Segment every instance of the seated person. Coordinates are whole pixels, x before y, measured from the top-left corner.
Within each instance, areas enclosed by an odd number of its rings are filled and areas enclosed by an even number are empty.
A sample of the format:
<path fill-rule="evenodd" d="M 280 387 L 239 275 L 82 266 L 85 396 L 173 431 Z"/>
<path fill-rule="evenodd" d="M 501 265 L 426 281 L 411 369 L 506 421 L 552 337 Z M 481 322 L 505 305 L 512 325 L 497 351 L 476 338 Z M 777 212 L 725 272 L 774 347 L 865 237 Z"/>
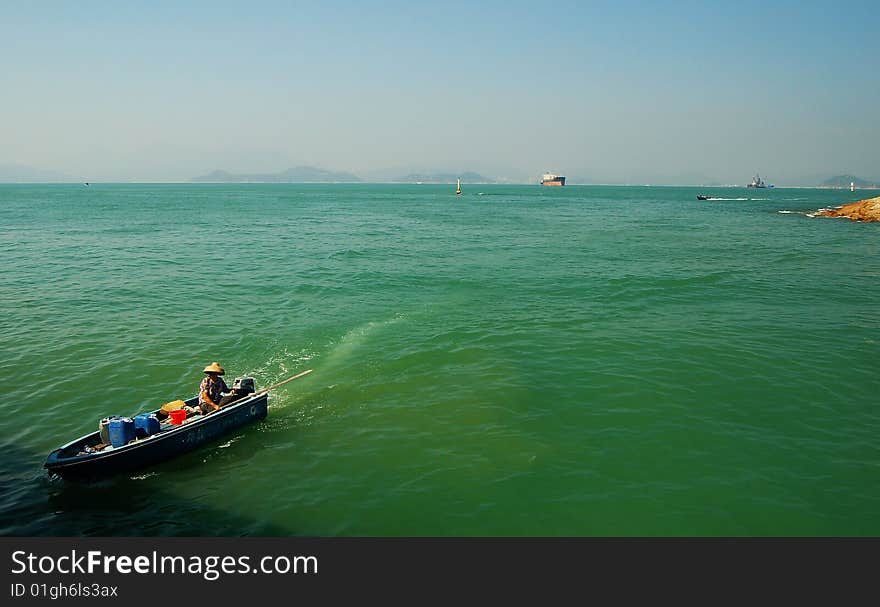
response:
<path fill-rule="evenodd" d="M 230 390 L 221 376 L 225 374 L 225 370 L 216 361 L 206 367 L 203 372 L 208 376 L 200 383 L 199 402 L 199 406 L 203 414 L 208 414 L 241 397 L 240 395 L 235 392 Z M 225 397 L 222 393 L 228 393 Z"/>

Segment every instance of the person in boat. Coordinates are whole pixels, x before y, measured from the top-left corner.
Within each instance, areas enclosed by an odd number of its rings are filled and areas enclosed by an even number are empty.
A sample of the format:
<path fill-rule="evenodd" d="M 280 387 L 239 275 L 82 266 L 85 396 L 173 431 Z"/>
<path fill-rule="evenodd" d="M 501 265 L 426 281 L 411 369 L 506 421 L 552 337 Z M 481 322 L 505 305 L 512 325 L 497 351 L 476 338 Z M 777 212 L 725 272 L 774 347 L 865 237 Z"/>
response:
<path fill-rule="evenodd" d="M 203 414 L 207 414 L 217 410 L 240 397 L 235 391 L 230 390 L 221 376 L 225 374 L 225 370 L 215 361 L 206 367 L 203 372 L 208 376 L 202 380 L 200 385 L 199 398 L 199 406 Z"/>

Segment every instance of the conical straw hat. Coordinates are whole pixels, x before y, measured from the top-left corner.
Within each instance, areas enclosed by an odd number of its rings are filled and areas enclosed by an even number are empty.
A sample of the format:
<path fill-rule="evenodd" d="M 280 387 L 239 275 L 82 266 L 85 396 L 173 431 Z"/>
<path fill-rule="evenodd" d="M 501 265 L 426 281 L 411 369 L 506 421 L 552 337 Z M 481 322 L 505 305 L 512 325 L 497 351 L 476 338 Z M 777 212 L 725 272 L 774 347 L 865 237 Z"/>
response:
<path fill-rule="evenodd" d="M 214 361 L 208 366 L 204 369 L 203 373 L 216 373 L 220 375 L 224 375 L 225 371 L 218 362 Z"/>

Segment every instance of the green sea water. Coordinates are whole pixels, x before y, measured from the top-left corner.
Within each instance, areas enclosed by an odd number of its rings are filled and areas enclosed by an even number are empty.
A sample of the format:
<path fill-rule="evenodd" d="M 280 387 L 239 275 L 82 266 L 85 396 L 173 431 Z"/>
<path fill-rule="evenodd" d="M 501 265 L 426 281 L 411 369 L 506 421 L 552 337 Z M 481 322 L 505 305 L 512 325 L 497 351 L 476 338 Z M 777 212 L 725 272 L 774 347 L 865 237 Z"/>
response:
<path fill-rule="evenodd" d="M 805 216 L 816 209 L 867 197 L 838 190 L 466 185 L 460 198 L 449 185 L 0 185 L 0 533 L 10 535 L 619 536 L 880 535 L 880 226 Z M 134 474 L 88 483 L 50 479 L 40 466 L 51 449 L 94 429 L 102 416 L 140 412 L 195 393 L 205 365 L 217 359 L 229 378 L 252 375 L 260 388 L 310 367 L 313 374 L 271 392 L 268 417 L 197 451 Z M 726 200 L 696 201 L 702 191 Z"/>

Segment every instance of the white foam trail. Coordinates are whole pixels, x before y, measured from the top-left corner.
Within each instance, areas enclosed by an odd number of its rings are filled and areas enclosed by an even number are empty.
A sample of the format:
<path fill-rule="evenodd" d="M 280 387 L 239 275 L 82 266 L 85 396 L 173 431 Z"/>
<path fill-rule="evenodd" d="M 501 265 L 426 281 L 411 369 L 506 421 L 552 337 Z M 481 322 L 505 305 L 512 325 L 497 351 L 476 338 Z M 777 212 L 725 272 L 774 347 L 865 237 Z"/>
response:
<path fill-rule="evenodd" d="M 405 319 L 405 314 L 399 314 L 395 317 L 381 321 L 371 321 L 347 331 L 338 341 L 331 340 L 327 345 L 327 354 L 319 358 L 319 366 L 324 376 L 329 378 L 339 375 L 333 372 L 334 368 L 344 367 L 349 364 L 352 358 L 361 355 L 361 351 L 367 347 L 366 343 L 375 332 L 400 322 Z M 280 398 L 276 395 L 270 406 L 272 410 L 282 410 L 293 402 Z M 323 389 L 327 387 L 320 384 L 315 384 L 313 380 L 311 389 Z M 286 373 L 281 373 L 277 377 L 283 377 Z"/>
<path fill-rule="evenodd" d="M 132 481 L 133 480 L 144 480 L 158 475 L 158 473 L 156 472 L 149 472 L 143 474 L 137 475 L 130 477 Z"/>
<path fill-rule="evenodd" d="M 219 448 L 227 448 L 231 446 L 236 442 L 243 436 L 239 435 L 219 445 Z"/>
<path fill-rule="evenodd" d="M 265 379 L 270 383 L 276 379 L 291 373 L 291 369 L 295 370 L 300 370 L 304 363 L 309 361 L 314 357 L 314 353 L 306 349 L 293 353 L 285 347 L 267 360 L 260 366 L 250 371 L 247 375 L 252 375 L 259 379 Z"/>

